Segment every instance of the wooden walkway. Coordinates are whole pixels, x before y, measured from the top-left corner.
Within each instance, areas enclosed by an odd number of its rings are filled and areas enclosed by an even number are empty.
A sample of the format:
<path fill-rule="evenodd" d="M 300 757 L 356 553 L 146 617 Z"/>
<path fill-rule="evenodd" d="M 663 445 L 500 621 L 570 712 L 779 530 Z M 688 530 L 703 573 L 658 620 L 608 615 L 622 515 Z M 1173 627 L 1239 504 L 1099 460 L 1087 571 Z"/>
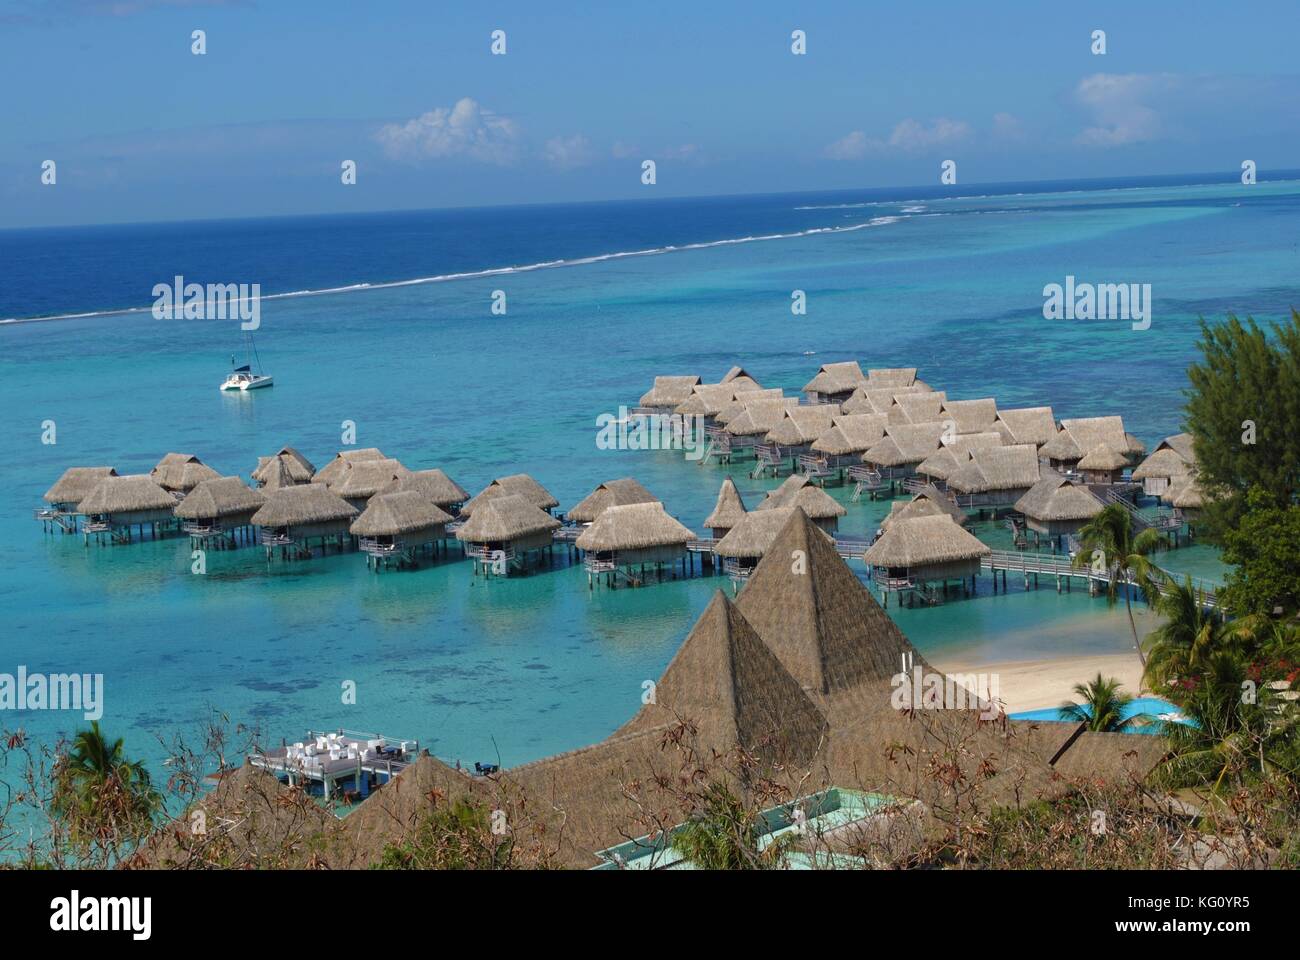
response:
<path fill-rule="evenodd" d="M 1094 571 L 1090 566 L 1075 566 L 1069 556 L 1058 554 L 1042 554 L 1013 551 L 993 551 L 990 555 L 981 559 L 981 569 L 990 571 L 1017 572 L 1027 576 L 1041 574 L 1055 577 L 1080 579 L 1093 584 L 1106 584 L 1109 580 L 1109 574 Z M 1206 606 L 1215 610 L 1218 605 L 1217 594 L 1221 588 L 1220 584 L 1201 578 L 1193 578 L 1192 587 L 1202 592 Z M 1156 579 L 1156 586 L 1163 595 L 1170 591 L 1169 583 Z M 1169 580 L 1178 583 L 1184 580 L 1169 572 L 1162 571 Z M 1134 586 L 1134 579 L 1130 574 L 1124 582 Z"/>

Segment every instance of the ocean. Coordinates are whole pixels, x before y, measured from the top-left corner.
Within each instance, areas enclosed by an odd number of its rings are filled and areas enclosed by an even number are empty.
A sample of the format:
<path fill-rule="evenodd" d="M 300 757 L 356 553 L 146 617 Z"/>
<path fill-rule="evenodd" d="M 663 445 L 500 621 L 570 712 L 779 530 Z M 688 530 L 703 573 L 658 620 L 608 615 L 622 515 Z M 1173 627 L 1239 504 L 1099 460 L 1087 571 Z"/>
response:
<path fill-rule="evenodd" d="M 1001 406 L 1051 404 L 1058 418 L 1118 413 L 1149 446 L 1180 429 L 1182 396 L 1201 318 L 1282 318 L 1300 299 L 1300 180 L 1210 182 L 1210 177 L 691 199 L 0 232 L 0 504 L 0 671 L 104 673 L 104 729 L 161 775 L 170 737 L 192 733 L 212 708 L 260 729 L 268 742 L 338 725 L 415 739 L 443 758 L 516 764 L 602 739 L 639 708 L 643 680 L 657 678 L 722 578 L 703 577 L 637 589 L 590 590 L 580 565 L 485 582 L 458 559 L 412 572 L 369 573 L 361 553 L 268 565 L 260 549 L 208 554 L 208 573 L 192 575 L 186 539 L 86 548 L 80 536 L 44 535 L 30 513 L 66 466 L 114 465 L 120 473 L 147 472 L 168 450 L 195 454 L 224 474 L 248 475 L 259 457 L 293 444 L 321 467 L 339 450 L 344 421 L 355 422 L 357 446 L 376 446 L 413 469 L 440 466 L 473 493 L 497 475 L 529 471 L 568 508 L 602 480 L 634 475 L 697 533 L 728 470 L 751 505 L 778 481 L 748 479 L 748 464 L 700 466 L 673 452 L 598 449 L 596 417 L 635 403 L 657 373 L 691 373 L 713 381 L 738 362 L 766 385 L 798 390 L 822 363 L 855 358 L 867 366 L 919 366 L 921 378 L 955 398 L 996 396 Z M 1127 619 L 1097 599 L 1045 589 L 892 613 L 923 653 L 972 663 L 1130 650 Z M 154 320 L 152 287 L 179 275 L 198 283 L 260 283 L 264 297 L 256 349 L 275 388 L 240 397 L 216 390 L 244 341 L 235 321 Z M 1087 283 L 1151 283 L 1154 308 L 1149 330 L 1116 320 L 1045 321 L 1042 288 L 1070 276 Z M 80 714 L 11 710 L 0 722 L 49 743 L 83 725 Z M 1168 555 L 1167 565 L 1203 576 L 1222 573 L 1214 551 L 1200 545 Z M 869 535 L 889 505 L 849 504 L 843 532 Z M 806 292 L 807 314 L 791 313 L 794 290 Z M 979 531 L 994 544 L 1007 533 L 991 523 Z M 506 314 L 491 312 L 495 290 L 506 292 Z M 57 443 L 41 443 L 46 421 L 55 422 Z M 356 704 L 341 702 L 346 682 L 356 683 Z"/>

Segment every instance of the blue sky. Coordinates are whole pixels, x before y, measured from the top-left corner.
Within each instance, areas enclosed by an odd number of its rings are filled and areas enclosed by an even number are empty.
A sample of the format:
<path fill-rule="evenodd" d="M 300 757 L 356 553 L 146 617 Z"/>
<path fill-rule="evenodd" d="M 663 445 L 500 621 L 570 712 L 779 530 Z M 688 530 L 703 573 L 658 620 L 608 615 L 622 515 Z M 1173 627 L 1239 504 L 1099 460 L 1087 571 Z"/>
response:
<path fill-rule="evenodd" d="M 500 3 L 162 0 L 0 0 L 0 227 L 627 198 L 892 186 L 937 183 L 941 161 L 954 159 L 960 183 L 1230 171 L 1252 158 L 1262 171 L 1300 167 L 1300 84 L 1293 48 L 1300 17 L 1293 3 L 816 2 Z M 654 188 L 639 183 L 644 158 L 659 165 Z M 358 163 L 358 184 L 340 184 L 341 161 Z M 57 186 L 40 185 L 41 163 L 56 160 Z M 506 30 L 507 55 L 491 55 L 490 34 Z M 207 54 L 191 54 L 191 31 L 206 30 Z M 790 34 L 806 31 L 807 55 L 792 55 Z M 1106 31 L 1106 55 L 1090 52 L 1095 29 Z"/>

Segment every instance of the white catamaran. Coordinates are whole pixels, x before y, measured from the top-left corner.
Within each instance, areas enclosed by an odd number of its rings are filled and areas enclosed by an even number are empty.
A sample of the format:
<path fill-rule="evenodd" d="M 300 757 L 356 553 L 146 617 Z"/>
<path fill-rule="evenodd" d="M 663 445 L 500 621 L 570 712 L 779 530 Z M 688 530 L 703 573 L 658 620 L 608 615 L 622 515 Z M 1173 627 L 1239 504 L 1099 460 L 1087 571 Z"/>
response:
<path fill-rule="evenodd" d="M 250 333 L 247 339 L 246 348 L 246 360 L 255 361 L 258 369 L 257 373 L 252 372 L 252 362 L 247 362 L 241 366 L 235 366 L 235 359 L 233 355 L 231 359 L 232 371 L 220 386 L 221 391 L 239 391 L 243 392 L 273 386 L 273 378 L 263 372 L 258 355 Z"/>

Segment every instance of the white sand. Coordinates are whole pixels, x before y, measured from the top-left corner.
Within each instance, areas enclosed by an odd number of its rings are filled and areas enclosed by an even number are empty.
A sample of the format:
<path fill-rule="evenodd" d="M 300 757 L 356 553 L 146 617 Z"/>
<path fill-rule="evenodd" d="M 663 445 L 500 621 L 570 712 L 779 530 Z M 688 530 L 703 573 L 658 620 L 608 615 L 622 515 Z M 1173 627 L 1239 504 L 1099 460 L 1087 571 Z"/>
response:
<path fill-rule="evenodd" d="M 1122 683 L 1122 692 L 1134 696 L 1141 695 L 1141 666 L 1136 653 L 1055 658 L 1035 661 L 1017 661 L 974 664 L 945 660 L 932 661 L 937 669 L 949 673 L 997 675 L 996 699 L 1001 700 L 1007 713 L 1012 713 L 1057 707 L 1064 702 L 1078 699 L 1072 690 L 1076 684 L 1088 682 L 1100 672 L 1105 678 L 1117 678 Z M 974 691 L 982 696 L 987 692 L 981 689 Z"/>

